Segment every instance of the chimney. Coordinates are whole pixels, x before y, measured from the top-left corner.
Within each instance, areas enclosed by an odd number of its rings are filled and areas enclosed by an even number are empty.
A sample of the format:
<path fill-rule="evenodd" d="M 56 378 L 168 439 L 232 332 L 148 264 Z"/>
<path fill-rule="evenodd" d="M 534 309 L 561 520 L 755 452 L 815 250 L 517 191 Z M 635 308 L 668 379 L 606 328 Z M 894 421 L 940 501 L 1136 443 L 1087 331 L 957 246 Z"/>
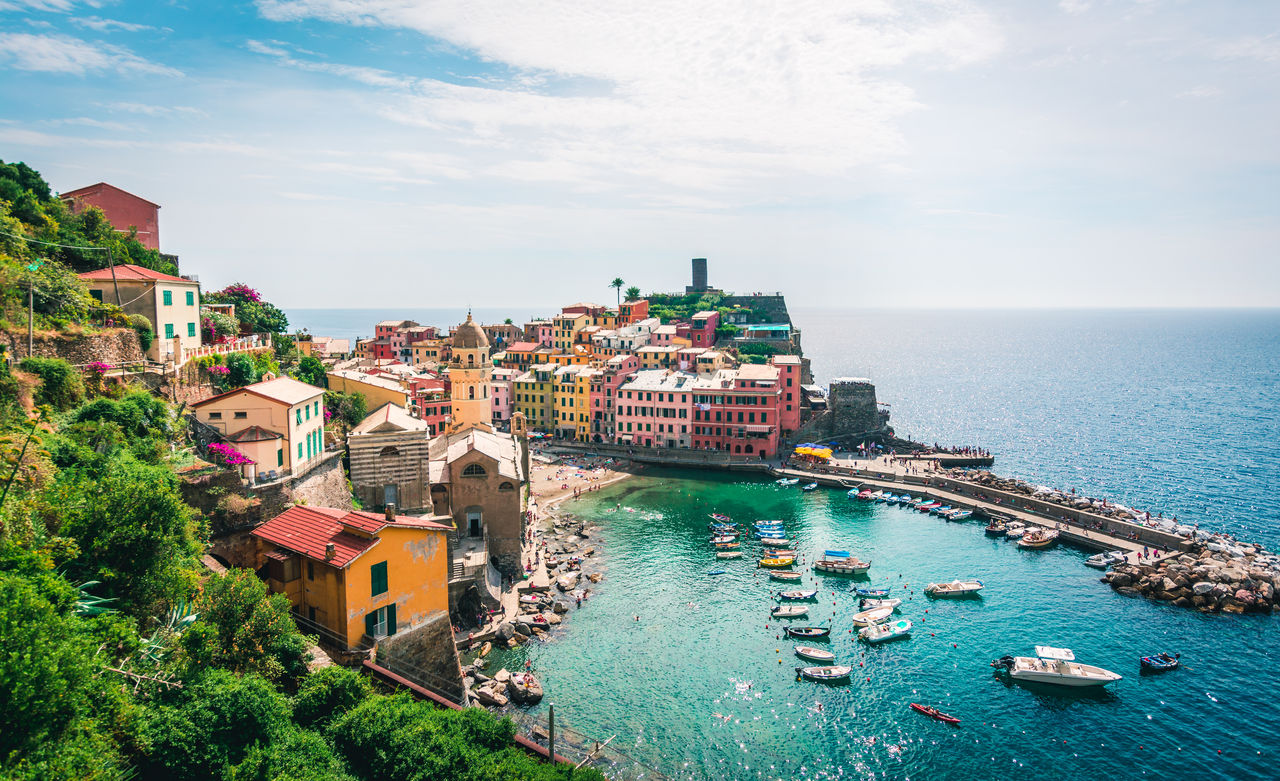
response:
<path fill-rule="evenodd" d="M 325 560 L 328 561 L 332 560 L 336 554 L 336 548 L 334 543 L 331 542 L 326 544 L 325 553 Z"/>
<path fill-rule="evenodd" d="M 394 522 L 396 513 L 396 505 L 393 503 L 389 503 L 385 505 L 384 513 L 386 521 L 390 522 Z"/>

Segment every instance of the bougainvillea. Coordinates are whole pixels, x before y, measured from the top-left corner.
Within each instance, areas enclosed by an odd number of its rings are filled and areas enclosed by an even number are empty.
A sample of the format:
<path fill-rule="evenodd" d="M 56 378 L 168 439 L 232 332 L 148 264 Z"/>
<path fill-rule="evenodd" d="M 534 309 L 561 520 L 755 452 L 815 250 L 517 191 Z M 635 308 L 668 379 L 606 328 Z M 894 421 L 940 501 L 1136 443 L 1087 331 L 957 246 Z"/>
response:
<path fill-rule="evenodd" d="M 221 462 L 229 466 L 235 466 L 256 463 L 237 449 L 227 444 L 219 442 L 209 444 L 208 449 L 212 454 L 216 455 Z"/>
<path fill-rule="evenodd" d="M 100 361 L 93 361 L 86 366 L 87 370 L 93 374 L 101 376 L 111 369 L 110 365 Z"/>
<path fill-rule="evenodd" d="M 223 295 L 246 301 L 260 303 L 262 299 L 258 292 L 243 283 L 233 283 L 222 290 L 217 292 Z"/>

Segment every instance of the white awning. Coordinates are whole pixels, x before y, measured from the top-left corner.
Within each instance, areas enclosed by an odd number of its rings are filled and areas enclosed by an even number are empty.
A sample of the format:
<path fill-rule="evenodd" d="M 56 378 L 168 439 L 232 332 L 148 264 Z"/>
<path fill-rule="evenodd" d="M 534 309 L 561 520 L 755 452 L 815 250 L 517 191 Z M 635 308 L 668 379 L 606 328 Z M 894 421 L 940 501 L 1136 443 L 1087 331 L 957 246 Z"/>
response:
<path fill-rule="evenodd" d="M 1035 649 L 1038 657 L 1045 659 L 1051 659 L 1065 661 L 1073 661 L 1075 658 L 1073 651 L 1069 649 L 1044 646 L 1036 646 Z"/>

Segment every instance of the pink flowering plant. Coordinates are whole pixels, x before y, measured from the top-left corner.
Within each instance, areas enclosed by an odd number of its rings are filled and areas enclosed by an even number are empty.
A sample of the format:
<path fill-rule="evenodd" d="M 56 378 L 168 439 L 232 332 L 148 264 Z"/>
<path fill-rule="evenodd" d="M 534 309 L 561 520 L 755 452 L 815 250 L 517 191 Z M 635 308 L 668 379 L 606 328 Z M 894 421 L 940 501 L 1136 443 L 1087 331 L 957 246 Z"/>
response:
<path fill-rule="evenodd" d="M 87 367 L 88 371 L 100 377 L 110 370 L 111 368 L 109 364 L 99 361 L 95 361 L 88 364 Z"/>
<path fill-rule="evenodd" d="M 213 442 L 208 447 L 209 452 L 213 454 L 223 463 L 228 466 L 236 466 L 256 463 L 237 449 L 227 444 L 219 442 Z"/>

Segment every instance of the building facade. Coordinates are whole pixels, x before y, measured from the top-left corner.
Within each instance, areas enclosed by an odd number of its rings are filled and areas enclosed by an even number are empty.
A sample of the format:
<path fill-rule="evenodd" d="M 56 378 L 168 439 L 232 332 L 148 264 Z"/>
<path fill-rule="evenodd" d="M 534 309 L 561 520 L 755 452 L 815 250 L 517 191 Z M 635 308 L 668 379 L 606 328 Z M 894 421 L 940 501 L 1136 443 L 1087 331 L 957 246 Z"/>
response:
<path fill-rule="evenodd" d="M 237 443 L 237 448 L 256 463 L 259 475 L 275 471 L 278 475 L 300 476 L 318 464 L 324 454 L 324 422 L 323 389 L 286 377 L 280 377 L 240 388 L 190 405 L 197 420 L 217 430 L 229 439 L 242 438 L 244 444 Z M 257 431 L 251 441 L 242 432 L 253 427 L 275 434 L 278 438 L 263 439 Z"/>
<path fill-rule="evenodd" d="M 202 347 L 199 283 L 181 277 L 165 274 L 133 264 L 120 264 L 113 269 L 101 269 L 77 275 L 87 284 L 91 296 L 103 302 L 117 304 L 129 315 L 142 315 L 152 323 L 155 337 L 147 353 L 148 358 L 156 362 L 181 361 L 184 352 Z"/>
<path fill-rule="evenodd" d="M 352 489 L 363 507 L 378 509 L 391 506 L 405 512 L 431 511 L 428 462 L 431 427 L 426 421 L 412 416 L 402 407 L 384 403 L 349 432 L 347 441 Z"/>

